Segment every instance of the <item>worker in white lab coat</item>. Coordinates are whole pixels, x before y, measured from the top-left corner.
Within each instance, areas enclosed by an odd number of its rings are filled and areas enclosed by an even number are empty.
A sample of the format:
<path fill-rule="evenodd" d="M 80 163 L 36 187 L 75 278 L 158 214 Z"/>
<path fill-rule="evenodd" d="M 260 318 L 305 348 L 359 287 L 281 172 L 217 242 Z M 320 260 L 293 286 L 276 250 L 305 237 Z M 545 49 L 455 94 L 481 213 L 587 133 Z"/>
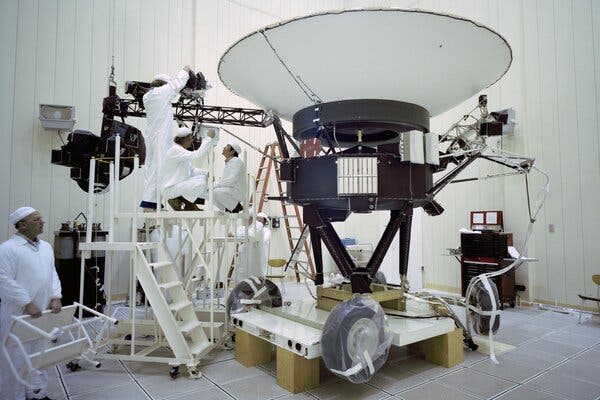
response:
<path fill-rule="evenodd" d="M 237 213 L 244 209 L 242 203 L 246 195 L 246 184 L 245 167 L 244 163 L 239 157 L 241 149 L 238 143 L 229 143 L 223 149 L 222 154 L 225 158 L 225 165 L 221 179 L 215 184 L 213 193 L 215 206 L 228 212 Z"/>
<path fill-rule="evenodd" d="M 174 142 L 167 152 L 161 170 L 161 178 L 162 196 L 167 199 L 172 208 L 178 212 L 184 204 L 186 211 L 195 211 L 199 209 L 194 205 L 207 197 L 207 183 L 208 171 L 193 166 L 192 162 L 203 158 L 216 146 L 215 133 L 213 129 L 209 130 L 199 149 L 192 151 L 188 150 L 193 144 L 192 130 L 186 127 L 182 127 L 177 129 L 173 138 Z"/>
<path fill-rule="evenodd" d="M 157 183 L 158 167 L 162 162 L 167 151 L 172 145 L 173 114 L 172 103 L 177 95 L 187 82 L 189 78 L 190 67 L 186 66 L 173 78 L 166 74 L 157 74 L 152 83 L 152 88 L 142 97 L 147 117 L 147 127 L 144 133 L 145 145 L 146 146 L 144 191 L 140 207 L 148 209 L 156 209 Z"/>
<path fill-rule="evenodd" d="M 263 276 L 261 265 L 264 253 L 263 248 L 263 231 L 264 225 L 258 218 L 254 219 L 252 210 L 250 210 L 250 216 L 248 220 L 248 225 L 237 228 L 235 236 L 239 238 L 243 238 L 247 235 L 248 241 L 239 245 L 237 262 L 235 270 L 235 282 L 238 283 L 252 276 Z"/>
<path fill-rule="evenodd" d="M 13 226 L 18 230 L 11 238 L 0 245 L 0 339 L 3 343 L 12 325 L 12 316 L 28 314 L 35 318 L 40 316 L 43 310 L 50 309 L 57 314 L 61 309 L 61 284 L 55 269 L 53 249 L 50 244 L 38 238 L 43 231 L 44 222 L 40 213 L 30 207 L 21 207 L 9 215 L 9 226 Z M 0 372 L 1 378 L 0 399 L 23 400 L 27 397 L 31 399 L 47 399 L 46 394 L 48 379 L 46 370 L 34 377 L 29 377 L 29 381 L 36 387 L 36 391 L 30 390 L 16 380 L 3 355 L 0 355 Z M 47 343 L 44 339 L 23 344 L 29 354 L 44 350 Z M 24 361 L 14 347 L 8 349 L 9 355 L 18 370 Z"/>

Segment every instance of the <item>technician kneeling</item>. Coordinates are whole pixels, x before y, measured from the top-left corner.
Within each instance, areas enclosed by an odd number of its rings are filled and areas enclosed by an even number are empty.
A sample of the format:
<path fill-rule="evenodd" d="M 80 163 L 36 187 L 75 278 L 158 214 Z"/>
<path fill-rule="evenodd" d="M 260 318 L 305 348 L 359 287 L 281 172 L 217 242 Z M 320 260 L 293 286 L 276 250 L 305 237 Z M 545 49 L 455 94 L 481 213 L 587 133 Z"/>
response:
<path fill-rule="evenodd" d="M 201 203 L 207 196 L 207 183 L 208 171 L 198 168 L 193 167 L 192 162 L 204 158 L 208 153 L 216 145 L 215 134 L 214 130 L 209 130 L 199 149 L 193 151 L 187 150 L 192 147 L 193 140 L 192 131 L 186 127 L 180 127 L 176 132 L 174 138 L 174 143 L 167 152 L 164 161 L 162 173 L 162 193 L 174 210 L 179 211 L 184 204 L 186 211 L 194 211 L 198 210 L 197 206 L 193 203 Z"/>
<path fill-rule="evenodd" d="M 41 311 L 50 308 L 55 314 L 61 310 L 61 284 L 55 269 L 53 250 L 50 244 L 37 238 L 43 231 L 44 222 L 40 213 L 30 207 L 21 207 L 9 215 L 9 224 L 14 225 L 17 231 L 11 238 L 0 245 L 0 340 L 4 341 L 11 326 L 11 316 L 28 314 L 35 318 L 41 316 Z M 0 399 L 22 400 L 26 398 L 35 399 L 47 399 L 46 395 L 48 380 L 47 372 L 44 371 L 32 378 L 32 383 L 40 390 L 31 391 L 23 386 L 13 375 L 4 356 L 0 356 L 1 360 L 0 367 L 1 378 Z M 44 339 L 23 344 L 29 354 L 41 351 L 48 345 Z M 13 351 L 9 350 L 9 355 L 18 370 L 24 361 Z"/>

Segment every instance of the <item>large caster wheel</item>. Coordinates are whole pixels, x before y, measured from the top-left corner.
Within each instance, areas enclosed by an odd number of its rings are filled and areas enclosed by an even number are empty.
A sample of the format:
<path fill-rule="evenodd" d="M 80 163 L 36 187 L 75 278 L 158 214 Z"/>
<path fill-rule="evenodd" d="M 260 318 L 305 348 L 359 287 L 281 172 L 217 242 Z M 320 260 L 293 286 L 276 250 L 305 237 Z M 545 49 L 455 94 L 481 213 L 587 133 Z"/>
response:
<path fill-rule="evenodd" d="M 261 305 L 271 307 L 282 307 L 282 298 L 278 287 L 271 281 L 262 277 L 250 277 L 237 284 L 228 297 L 226 307 L 226 312 L 228 317 L 232 314 L 246 312 L 251 308 Z"/>
<path fill-rule="evenodd" d="M 170 378 L 174 380 L 175 379 L 176 379 L 179 374 L 179 366 L 174 366 L 170 369 L 169 374 Z"/>
<path fill-rule="evenodd" d="M 478 279 L 473 285 L 468 300 L 467 298 L 468 305 L 475 308 L 468 308 L 469 317 L 474 331 L 479 335 L 488 335 L 490 330 L 495 334 L 500 326 L 500 315 L 498 311 L 504 309 L 499 300 L 497 288 L 494 282 L 488 278 L 488 283 L 491 289 L 492 293 L 488 292 L 481 280 Z M 481 310 L 487 312 L 491 312 L 494 307 L 495 304 L 496 311 L 493 323 L 490 315 L 483 315 L 478 313 L 477 310 Z"/>
<path fill-rule="evenodd" d="M 354 383 L 360 383 L 367 382 L 383 365 L 387 359 L 392 337 L 383 310 L 379 304 L 373 300 L 361 295 L 355 295 L 353 298 L 333 308 L 325 324 L 321 340 L 322 357 L 328 369 L 334 373 Z"/>

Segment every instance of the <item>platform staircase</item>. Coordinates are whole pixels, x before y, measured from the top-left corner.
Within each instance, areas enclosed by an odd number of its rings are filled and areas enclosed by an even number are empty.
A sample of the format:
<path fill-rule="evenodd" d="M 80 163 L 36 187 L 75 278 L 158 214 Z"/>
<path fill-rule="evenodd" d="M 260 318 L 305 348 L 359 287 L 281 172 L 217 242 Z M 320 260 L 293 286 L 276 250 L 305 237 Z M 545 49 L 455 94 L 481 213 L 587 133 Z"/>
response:
<path fill-rule="evenodd" d="M 175 269 L 163 244 L 158 246 L 158 260 L 150 263 L 144 251 L 145 247 L 138 243 L 136 255 L 139 262 L 134 263 L 136 276 L 139 281 L 152 308 L 154 316 L 176 358 L 183 360 L 195 360 L 211 350 L 212 344 L 205 332 L 203 324 L 197 317 L 193 303 Z"/>

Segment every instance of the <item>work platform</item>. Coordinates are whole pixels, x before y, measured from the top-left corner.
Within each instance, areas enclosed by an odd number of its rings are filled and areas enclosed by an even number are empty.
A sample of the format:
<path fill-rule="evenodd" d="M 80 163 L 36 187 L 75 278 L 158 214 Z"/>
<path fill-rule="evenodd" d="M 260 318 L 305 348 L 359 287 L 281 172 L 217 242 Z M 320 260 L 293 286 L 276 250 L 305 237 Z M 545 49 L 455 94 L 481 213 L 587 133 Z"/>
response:
<path fill-rule="evenodd" d="M 319 359 L 321 355 L 321 336 L 324 325 L 330 312 L 318 309 L 316 301 L 298 300 L 278 308 L 263 307 L 232 315 L 232 320 L 236 330 L 236 360 L 247 367 L 269 362 L 272 356 L 272 345 L 277 346 L 277 383 L 287 390 L 296 393 L 319 386 Z M 392 345 L 399 347 L 421 342 L 427 360 L 449 368 L 463 361 L 462 331 L 456 328 L 453 320 L 447 317 L 431 318 L 422 318 L 422 316 L 431 314 L 426 305 L 407 298 L 405 312 L 383 308 L 388 316 L 389 326 L 393 336 Z"/>

